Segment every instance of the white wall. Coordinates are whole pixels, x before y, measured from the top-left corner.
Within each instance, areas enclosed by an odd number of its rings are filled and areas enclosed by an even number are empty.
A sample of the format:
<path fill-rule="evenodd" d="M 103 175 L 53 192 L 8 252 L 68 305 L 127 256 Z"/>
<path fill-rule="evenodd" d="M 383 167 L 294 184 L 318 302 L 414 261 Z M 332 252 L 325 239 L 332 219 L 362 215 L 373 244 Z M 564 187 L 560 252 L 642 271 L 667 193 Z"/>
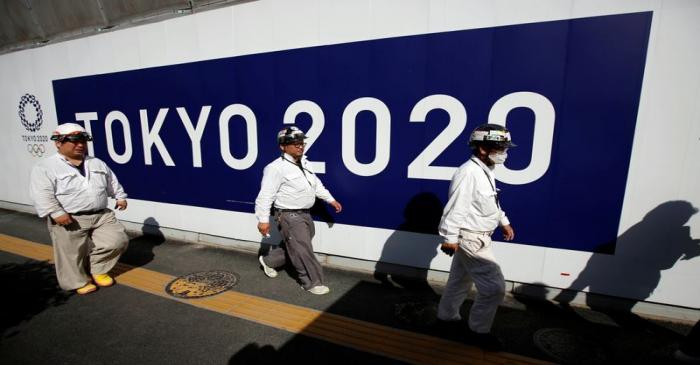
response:
<path fill-rule="evenodd" d="M 35 95 L 41 103 L 45 124 L 38 135 L 48 136 L 57 123 L 51 84 L 52 80 L 271 51 L 390 37 L 642 11 L 654 11 L 644 81 L 619 235 L 633 241 L 648 212 L 668 201 L 685 201 L 700 207 L 700 41 L 700 1 L 650 1 L 501 1 L 423 0 L 271 1 L 261 0 L 160 22 L 69 41 L 0 56 L 0 122 L 5 135 L 1 150 L 0 200 L 13 203 L 30 204 L 27 191 L 29 171 L 38 158 L 30 155 L 22 136 L 30 135 L 19 122 L 17 111 L 20 97 L 26 93 Z M 497 242 L 495 251 L 508 280 L 566 288 L 580 275 L 593 255 L 589 253 Z M 129 210 L 118 215 L 123 220 L 141 222 L 148 217 L 155 217 L 162 226 L 252 241 L 260 240 L 251 214 L 132 200 Z M 381 256 L 384 243 L 391 237 L 420 246 L 434 244 L 438 237 L 372 228 L 317 223 L 316 251 L 376 261 Z M 597 256 L 591 260 L 595 284 L 591 291 L 637 299 L 645 299 L 644 290 L 633 285 L 640 274 L 640 263 L 635 260 L 635 243 L 618 242 L 620 248 L 614 256 Z M 697 308 L 700 304 L 700 258 L 681 260 L 676 256 L 671 265 L 658 268 L 659 283 L 646 300 Z M 686 224 L 690 237 L 700 239 L 700 214 L 694 214 Z M 411 265 L 423 265 L 422 260 L 407 250 L 404 257 L 391 257 L 390 261 Z M 655 238 L 654 251 L 660 255 L 669 254 L 663 235 L 645 235 L 647 239 Z M 434 269 L 448 270 L 450 258 L 438 253 L 429 266 Z M 605 158 L 605 151 L 592 151 L 591 159 Z M 43 142 L 47 151 L 53 151 L 51 143 Z M 579 230 L 596 229 L 583 226 Z"/>

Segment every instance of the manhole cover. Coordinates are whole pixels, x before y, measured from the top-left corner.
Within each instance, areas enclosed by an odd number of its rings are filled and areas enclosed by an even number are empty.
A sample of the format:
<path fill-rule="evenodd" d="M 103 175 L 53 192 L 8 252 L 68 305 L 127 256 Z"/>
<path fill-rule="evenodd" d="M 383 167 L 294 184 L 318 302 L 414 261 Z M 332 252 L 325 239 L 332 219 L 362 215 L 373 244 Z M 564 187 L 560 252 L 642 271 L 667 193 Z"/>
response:
<path fill-rule="evenodd" d="M 574 333 L 566 329 L 560 328 L 546 328 L 536 331 L 533 337 L 534 344 L 542 351 L 553 358 L 565 364 L 596 364 L 605 363 L 606 356 L 601 346 Z"/>
<path fill-rule="evenodd" d="M 206 272 L 199 272 L 186 275 L 178 278 L 169 283 L 165 289 L 167 293 L 175 297 L 182 298 L 200 298 L 215 295 L 225 291 L 236 285 L 239 281 L 238 274 L 226 271 L 208 271 Z"/>

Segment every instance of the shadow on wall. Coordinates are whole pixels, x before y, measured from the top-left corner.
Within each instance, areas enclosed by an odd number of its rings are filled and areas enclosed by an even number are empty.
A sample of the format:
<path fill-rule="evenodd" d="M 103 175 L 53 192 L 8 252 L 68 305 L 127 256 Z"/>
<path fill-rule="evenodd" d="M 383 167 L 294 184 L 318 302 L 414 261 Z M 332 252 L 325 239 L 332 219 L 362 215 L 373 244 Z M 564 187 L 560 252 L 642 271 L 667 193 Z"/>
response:
<path fill-rule="evenodd" d="M 12 263 L 0 265 L 0 284 L 3 289 L 3 298 L 0 302 L 0 328 L 1 338 L 10 337 L 19 332 L 18 327 L 11 331 L 6 331 L 17 326 L 22 322 L 30 319 L 47 308 L 64 304 L 73 293 L 61 290 L 58 285 L 53 265 L 47 262 L 28 261 L 21 264 Z"/>
<path fill-rule="evenodd" d="M 437 312 L 437 302 L 439 298 L 428 282 L 428 271 L 431 262 L 437 254 L 437 248 L 439 240 L 436 236 L 442 213 L 442 205 L 439 199 L 432 193 L 420 193 L 412 198 L 406 206 L 403 213 L 404 221 L 385 243 L 381 256 L 375 267 L 374 277 L 391 297 L 389 301 L 395 303 L 393 313 L 388 314 L 403 323 L 416 323 L 427 327 L 432 323 Z"/>
<path fill-rule="evenodd" d="M 563 304 L 568 304 L 574 299 L 576 292 L 588 288 L 590 292 L 634 299 L 620 306 L 619 311 L 629 313 L 637 302 L 649 298 L 659 283 L 662 271 L 671 268 L 680 260 L 690 260 L 700 255 L 700 240 L 690 237 L 690 228 L 684 224 L 699 210 L 686 201 L 670 201 L 662 204 L 647 213 L 643 220 L 630 228 L 618 238 L 614 255 L 600 254 L 593 254 L 584 269 L 568 288 L 553 299 Z M 604 309 L 609 305 L 609 301 L 601 302 L 598 296 L 587 296 L 587 305 L 594 309 Z"/>
<path fill-rule="evenodd" d="M 153 261 L 155 256 L 154 249 L 166 241 L 164 233 L 160 230 L 159 222 L 153 217 L 149 217 L 143 222 L 142 233 L 141 235 L 131 239 L 127 250 L 122 256 L 120 261 L 124 262 L 135 267 L 142 267 Z"/>
<path fill-rule="evenodd" d="M 424 192 L 412 197 L 403 211 L 404 221 L 385 243 L 380 258 L 375 267 L 375 278 L 387 286 L 396 286 L 416 290 L 423 290 L 433 292 L 427 281 L 428 269 L 432 260 L 437 254 L 438 238 L 429 236 L 438 234 L 438 227 L 442 214 L 442 204 L 435 194 Z M 412 275 L 404 276 L 392 273 L 395 269 L 394 263 L 410 263 Z M 412 234 L 407 232 L 422 233 L 426 236 Z"/>

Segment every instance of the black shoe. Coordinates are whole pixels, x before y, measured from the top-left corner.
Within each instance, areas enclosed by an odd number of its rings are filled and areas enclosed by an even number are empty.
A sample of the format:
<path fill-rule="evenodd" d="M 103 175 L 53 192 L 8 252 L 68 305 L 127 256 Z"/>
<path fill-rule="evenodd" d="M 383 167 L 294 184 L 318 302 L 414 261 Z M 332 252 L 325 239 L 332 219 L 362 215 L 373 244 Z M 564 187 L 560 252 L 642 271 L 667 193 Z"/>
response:
<path fill-rule="evenodd" d="M 497 352 L 502 350 L 503 345 L 500 339 L 494 335 L 490 333 L 481 333 L 471 332 L 469 338 L 469 342 L 474 345 L 486 351 L 490 351 Z"/>
<path fill-rule="evenodd" d="M 448 321 L 437 319 L 436 324 L 436 328 L 440 333 L 439 335 L 459 341 L 467 344 L 476 346 L 486 351 L 492 351 L 497 352 L 502 350 L 503 345 L 500 339 L 491 333 L 477 333 L 473 331 L 462 321 Z"/>

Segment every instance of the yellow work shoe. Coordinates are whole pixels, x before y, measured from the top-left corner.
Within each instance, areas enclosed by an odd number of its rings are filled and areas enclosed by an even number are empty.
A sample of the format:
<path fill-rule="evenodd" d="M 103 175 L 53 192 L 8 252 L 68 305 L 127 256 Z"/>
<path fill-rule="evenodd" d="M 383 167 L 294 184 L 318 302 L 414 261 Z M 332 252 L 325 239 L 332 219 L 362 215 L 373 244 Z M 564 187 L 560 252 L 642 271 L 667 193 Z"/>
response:
<path fill-rule="evenodd" d="M 81 295 L 87 294 L 93 292 L 97 290 L 97 288 L 94 284 L 90 283 L 87 284 L 80 288 L 76 289 L 76 292 Z"/>
<path fill-rule="evenodd" d="M 114 284 L 114 280 L 107 274 L 93 274 L 92 276 L 94 280 L 94 281 L 98 286 L 105 287 L 110 286 Z"/>

